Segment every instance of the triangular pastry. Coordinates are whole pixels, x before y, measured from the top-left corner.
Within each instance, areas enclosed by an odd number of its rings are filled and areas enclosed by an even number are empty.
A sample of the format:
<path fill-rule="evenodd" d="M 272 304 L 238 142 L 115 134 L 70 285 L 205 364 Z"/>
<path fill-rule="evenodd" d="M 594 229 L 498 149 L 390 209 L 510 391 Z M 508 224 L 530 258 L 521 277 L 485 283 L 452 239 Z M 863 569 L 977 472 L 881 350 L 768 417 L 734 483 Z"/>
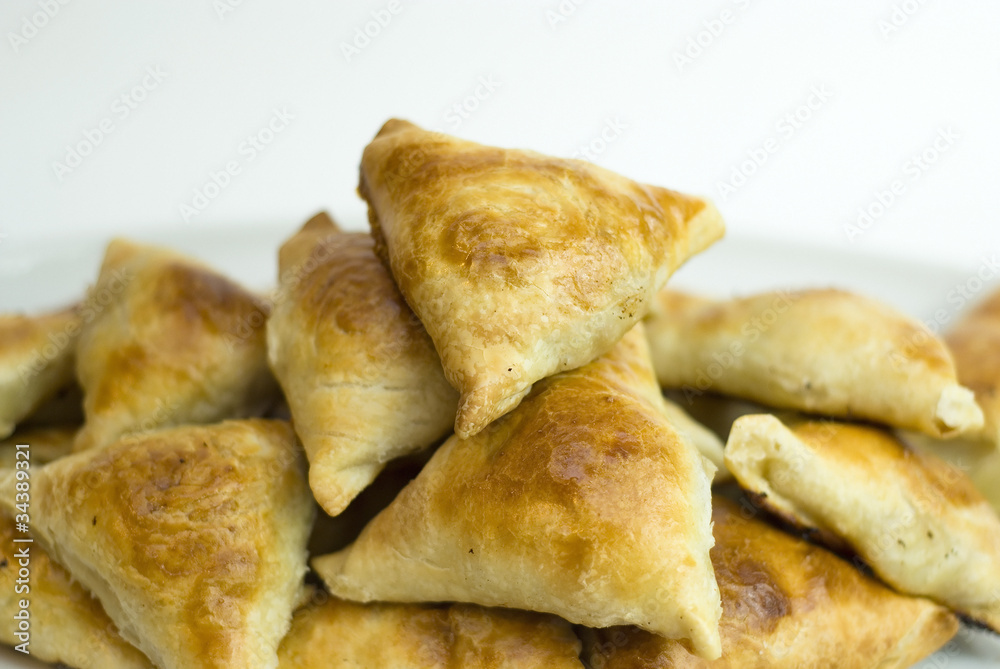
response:
<path fill-rule="evenodd" d="M 306 544 L 315 508 L 305 480 L 304 463 L 290 425 L 281 421 L 247 420 L 169 429 L 125 437 L 104 449 L 73 453 L 33 472 L 31 479 L 31 530 L 41 545 L 99 600 L 126 640 L 138 647 L 161 669 L 183 669 L 235 667 L 276 668 L 276 649 L 288 628 L 306 569 Z M 4 493 L 2 502 L 9 507 L 14 496 Z M 3 482 L 5 492 L 14 488 L 10 477 Z"/>
<path fill-rule="evenodd" d="M 846 418 L 855 417 L 945 438 L 981 429 L 983 417 L 970 390 L 958 384 L 954 362 L 944 343 L 921 324 L 871 299 L 838 290 L 807 290 L 768 293 L 727 301 L 714 301 L 665 290 L 659 295 L 659 311 L 645 322 L 660 383 L 694 396 L 711 391 L 749 399 L 766 405 Z"/>
<path fill-rule="evenodd" d="M 38 660 L 63 664 L 80 669 L 152 669 L 152 665 L 142 653 L 124 640 L 99 603 L 36 543 L 15 542 L 32 536 L 19 530 L 15 522 L 23 509 L 16 509 L 11 513 L 4 509 L 0 513 L 0 616 L 11 624 L 0 625 L 0 643 L 15 646 L 27 642 L 23 649 Z M 17 468 L 33 472 L 50 461 L 71 453 L 73 431 L 55 428 L 45 430 L 19 431 L 9 440 L 0 444 L 0 478 Z M 29 631 L 19 638 L 17 634 L 22 600 L 29 603 L 27 610 Z M 21 573 L 21 560 L 27 560 L 27 579 Z M 29 491 L 26 509 L 30 527 L 31 508 Z M 29 449 L 17 449 L 16 444 L 27 444 Z"/>
<path fill-rule="evenodd" d="M 0 439 L 7 437 L 14 431 L 15 426 L 59 391 L 72 384 L 74 377 L 74 357 L 81 324 L 75 307 L 39 316 L 0 315 Z"/>
<path fill-rule="evenodd" d="M 725 229 L 720 215 L 710 202 L 661 188 L 640 184 L 584 161 L 553 158 L 529 151 L 493 148 L 422 129 L 405 121 L 389 120 L 363 153 L 359 191 L 369 204 L 369 219 L 402 294 L 425 326 L 440 356 L 448 379 L 462 394 L 454 428 L 458 436 L 469 437 L 517 405 L 537 380 L 585 364 L 611 348 L 647 312 L 657 292 L 681 263 L 721 238 Z"/>
<path fill-rule="evenodd" d="M 77 440 L 76 450 L 105 446 L 124 434 L 184 424 L 210 424 L 224 419 L 258 415 L 273 401 L 277 388 L 267 364 L 264 326 L 269 307 L 264 301 L 200 263 L 165 249 L 115 239 L 108 246 L 97 284 L 92 288 L 90 300 L 102 307 L 91 322 L 86 323 L 78 343 L 77 374 L 84 391 L 85 425 Z"/>
<path fill-rule="evenodd" d="M 660 404 L 650 399 L 659 396 L 640 325 L 609 352 L 585 367 L 546 378 L 514 411 L 471 439 L 451 438 L 442 445 L 419 475 L 366 527 L 354 543 L 342 551 L 313 559 L 313 565 L 335 596 L 357 601 L 457 601 L 553 613 L 575 623 L 601 627 L 632 623 L 668 637 L 690 639 L 699 655 L 718 656 L 719 595 L 710 563 L 710 477 L 713 467 L 667 420 Z"/>
<path fill-rule="evenodd" d="M 756 510 L 716 496 L 713 511 L 715 545 L 711 553 L 722 596 L 723 610 L 720 626 L 723 653 L 721 658 L 710 662 L 694 656 L 681 642 L 667 640 L 631 626 L 584 631 L 584 659 L 590 666 L 605 669 L 669 668 L 708 669 L 798 669 L 835 666 L 839 669 L 905 669 L 937 650 L 958 632 L 958 621 L 948 610 L 928 600 L 898 595 L 826 550 L 777 530 L 756 518 Z"/>
<path fill-rule="evenodd" d="M 954 328 L 947 333 L 945 339 L 955 359 L 959 381 L 974 391 L 977 401 L 983 412 L 985 420 L 983 430 L 978 436 L 1000 450 L 1000 291 L 997 291 L 963 317 Z"/>
<path fill-rule="evenodd" d="M 579 657 L 581 643 L 568 623 L 553 616 L 505 609 L 489 609 L 471 605 L 359 604 L 333 598 L 320 591 L 314 603 L 296 612 L 291 629 L 279 649 L 280 669 L 355 669 L 359 668 L 456 669 L 584 669 Z"/>
<path fill-rule="evenodd" d="M 763 506 L 802 528 L 814 531 L 818 540 L 836 543 L 838 539 L 864 560 L 883 581 L 903 593 L 929 597 L 988 627 L 1000 632 L 1000 519 L 964 473 L 932 456 L 915 453 L 888 432 L 867 426 L 815 421 L 794 422 L 790 428 L 772 415 L 750 415 L 736 420 L 726 448 L 726 463 L 743 488 L 755 495 Z"/>
<path fill-rule="evenodd" d="M 280 288 L 267 327 L 269 360 L 289 404 L 295 428 L 305 448 L 310 463 L 309 478 L 314 495 L 326 512 L 337 516 L 359 492 L 373 481 L 387 461 L 425 448 L 447 436 L 453 423 L 458 395 L 444 377 L 439 358 L 429 337 L 398 291 L 387 269 L 375 255 L 373 240 L 369 234 L 341 232 L 324 213 L 312 219 L 282 247 L 279 264 Z"/>

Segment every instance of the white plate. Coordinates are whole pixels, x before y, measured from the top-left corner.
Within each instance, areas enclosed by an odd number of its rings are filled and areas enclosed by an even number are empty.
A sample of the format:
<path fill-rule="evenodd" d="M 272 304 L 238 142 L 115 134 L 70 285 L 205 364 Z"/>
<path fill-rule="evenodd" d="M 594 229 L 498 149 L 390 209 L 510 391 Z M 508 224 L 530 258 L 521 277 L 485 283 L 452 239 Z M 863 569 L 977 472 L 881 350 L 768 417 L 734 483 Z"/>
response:
<path fill-rule="evenodd" d="M 978 268 L 941 267 L 876 256 L 851 254 L 814 247 L 792 246 L 762 239 L 728 238 L 694 260 L 679 272 L 671 284 L 721 296 L 772 288 L 836 286 L 859 291 L 893 305 L 927 322 L 953 321 L 964 307 L 961 289 L 972 298 L 981 298 L 1000 286 L 998 278 L 984 283 L 976 277 Z M 95 278 L 106 239 L 83 238 L 50 243 L 42 247 L 9 247 L 0 250 L 0 311 L 53 307 L 79 298 L 87 284 Z M 142 239 L 163 243 L 195 255 L 257 290 L 271 287 L 276 273 L 276 248 L 296 227 L 292 225 L 260 227 L 240 231 L 164 230 L 157 234 L 143 233 Z M 939 653 L 918 666 L 928 669 L 967 669 L 1000 666 L 1000 639 L 981 632 L 965 629 Z M 0 669 L 46 667 L 6 648 L 0 650 Z"/>

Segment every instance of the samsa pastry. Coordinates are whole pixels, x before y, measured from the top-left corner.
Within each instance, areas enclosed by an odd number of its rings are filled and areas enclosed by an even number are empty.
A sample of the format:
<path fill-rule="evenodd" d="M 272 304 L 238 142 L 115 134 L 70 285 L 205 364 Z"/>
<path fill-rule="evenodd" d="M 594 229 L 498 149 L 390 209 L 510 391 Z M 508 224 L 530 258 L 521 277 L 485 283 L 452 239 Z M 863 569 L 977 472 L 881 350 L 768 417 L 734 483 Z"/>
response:
<path fill-rule="evenodd" d="M 34 317 L 21 315 L 0 315 L 0 440 L 13 433 L 15 426 L 55 395 L 73 383 L 76 345 L 81 326 L 76 307 Z"/>
<path fill-rule="evenodd" d="M 98 599 L 125 639 L 139 648 L 161 669 L 186 669 L 235 667 L 276 668 L 277 648 L 289 625 L 307 567 L 306 545 L 314 511 L 297 442 L 289 424 L 280 421 L 248 420 L 170 429 L 125 437 L 106 448 L 73 454 L 34 471 L 31 480 L 31 529 L 37 541 Z M 4 491 L 13 490 L 13 477 L 3 481 Z M 10 506 L 14 495 L 5 493 L 1 502 Z"/>
<path fill-rule="evenodd" d="M 77 374 L 84 391 L 85 424 L 76 443 L 76 450 L 101 447 L 126 434 L 185 424 L 204 424 L 260 414 L 268 407 L 278 392 L 266 360 L 265 323 L 269 305 L 236 284 L 195 261 L 165 249 L 115 239 L 108 246 L 97 284 L 92 288 L 90 299 L 103 306 L 90 323 L 86 323 L 78 343 Z"/>
<path fill-rule="evenodd" d="M 483 608 L 471 605 L 359 604 L 331 598 L 320 591 L 315 603 L 296 612 L 291 629 L 279 649 L 280 669 L 354 669 L 358 668 L 453 669 L 584 669 L 579 659 L 580 642 L 568 623 L 553 616 L 512 610 Z"/>
<path fill-rule="evenodd" d="M 9 624 L 0 625 L 0 642 L 13 647 L 28 641 L 26 648 L 34 658 L 45 662 L 60 663 L 80 669 L 152 669 L 152 665 L 142 653 L 124 640 L 98 601 L 62 567 L 51 559 L 38 543 L 15 543 L 15 539 L 24 539 L 32 536 L 17 530 L 15 514 L 21 514 L 21 509 L 0 510 L 0 614 Z M 5 476 L 19 467 L 33 472 L 46 463 L 71 452 L 73 431 L 54 428 L 27 432 L 18 431 L 10 441 L 0 444 L 0 476 Z M 30 630 L 25 636 L 18 637 L 17 620 L 21 599 L 30 602 L 28 610 Z M 19 573 L 25 547 L 27 551 L 29 577 L 26 583 Z M 16 490 L 5 493 L 17 504 Z M 16 443 L 31 445 L 26 449 L 16 449 Z M 28 515 L 30 519 L 31 509 L 29 493 Z"/>
<path fill-rule="evenodd" d="M 736 420 L 726 448 L 726 463 L 742 487 L 757 497 L 762 505 L 796 525 L 817 532 L 817 539 L 838 538 L 870 566 L 882 580 L 902 593 L 929 597 L 990 628 L 1000 632 L 1000 519 L 964 473 L 931 456 L 915 453 L 889 433 L 868 426 L 803 420 L 788 427 L 772 415 L 753 415 Z"/>
<path fill-rule="evenodd" d="M 583 656 L 590 666 L 605 669 L 798 669 L 835 666 L 841 669 L 905 669 L 939 648 L 958 631 L 958 620 L 947 610 L 926 599 L 898 595 L 824 549 L 784 533 L 755 518 L 759 511 L 716 496 L 712 503 L 715 543 L 711 555 L 722 597 L 723 612 L 720 624 L 722 658 L 710 662 L 693 655 L 682 643 L 658 637 L 633 626 L 584 631 L 585 648 Z"/>
<path fill-rule="evenodd" d="M 440 447 L 420 474 L 364 530 L 348 549 L 313 559 L 313 565 L 335 596 L 356 601 L 430 602 L 456 601 L 553 613 L 575 623 L 599 627 L 632 623 L 667 637 L 689 639 L 698 655 L 719 656 L 719 595 L 710 561 L 710 478 L 713 467 L 667 420 L 660 404 L 649 398 L 659 396 L 640 325 L 609 353 L 581 368 L 540 381 L 517 409 L 471 439 L 451 438 Z"/>
<path fill-rule="evenodd" d="M 461 394 L 454 432 L 467 438 L 519 404 L 535 382 L 553 374 L 578 367 L 606 352 L 648 311 L 657 291 L 681 264 L 719 239 L 725 230 L 721 217 L 710 201 L 638 183 L 583 161 L 553 158 L 529 151 L 494 148 L 427 131 L 402 120 L 389 120 L 363 153 L 359 191 L 368 203 L 371 226 L 403 295 L 425 326 L 441 358 L 447 379 Z"/>
<path fill-rule="evenodd" d="M 451 430 L 459 395 L 447 382 L 431 340 L 398 291 L 388 271 L 375 254 L 370 234 L 340 232 L 330 218 L 322 213 L 312 219 L 282 247 L 279 262 L 280 290 L 267 326 L 269 361 L 287 397 L 295 428 L 309 457 L 309 483 L 317 500 L 329 515 L 338 515 L 363 488 L 368 487 L 389 460 L 418 451 L 442 440 Z"/>
<path fill-rule="evenodd" d="M 659 311 L 645 322 L 660 384 L 691 394 L 713 391 L 752 400 L 770 406 L 846 418 L 860 418 L 900 428 L 918 430 L 934 437 L 949 437 L 981 429 L 984 419 L 971 391 L 958 383 L 954 362 L 945 345 L 923 325 L 875 301 L 835 289 L 766 293 L 730 301 L 714 301 L 669 291 L 661 292 Z"/>
<path fill-rule="evenodd" d="M 983 412 L 985 420 L 983 430 L 978 436 L 1000 450 L 1000 291 L 997 291 L 967 314 L 946 336 L 946 341 L 955 359 L 959 381 L 974 391 L 976 399 Z"/>

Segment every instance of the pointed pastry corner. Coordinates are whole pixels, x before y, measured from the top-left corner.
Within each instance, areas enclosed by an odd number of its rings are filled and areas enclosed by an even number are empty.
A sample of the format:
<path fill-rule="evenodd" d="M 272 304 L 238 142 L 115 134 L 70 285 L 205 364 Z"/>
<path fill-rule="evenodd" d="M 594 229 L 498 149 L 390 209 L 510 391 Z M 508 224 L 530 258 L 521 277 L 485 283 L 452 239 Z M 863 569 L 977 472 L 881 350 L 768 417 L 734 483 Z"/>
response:
<path fill-rule="evenodd" d="M 935 427 L 939 432 L 938 437 L 951 438 L 961 435 L 974 433 L 983 429 L 984 425 L 984 415 L 981 408 L 977 403 L 973 391 L 960 385 L 948 385 L 942 391 L 935 412 Z"/>
<path fill-rule="evenodd" d="M 688 221 L 688 227 L 691 240 L 689 244 L 691 256 L 703 251 L 724 237 L 726 229 L 722 214 L 710 199 L 694 198 L 697 202 L 701 204 L 701 208 Z"/>
<path fill-rule="evenodd" d="M 342 231 L 332 217 L 325 211 L 320 211 L 305 222 L 301 228 L 284 242 L 279 249 L 278 256 L 279 284 L 285 284 L 297 270 L 308 258 L 316 244 L 316 240 Z"/>
<path fill-rule="evenodd" d="M 916 663 L 940 649 L 952 639 L 958 632 L 961 626 L 959 619 L 946 607 L 925 600 L 927 605 L 922 615 L 917 619 L 904 637 L 897 643 L 897 653 L 901 659 L 899 666 L 909 666 Z"/>
<path fill-rule="evenodd" d="M 459 402 L 455 423 L 455 434 L 462 439 L 467 439 L 479 433 L 495 420 L 517 407 L 530 392 L 533 386 L 529 385 L 511 395 L 501 398 L 496 398 L 496 389 L 488 387 L 475 388 L 471 392 L 463 394 Z"/>
<path fill-rule="evenodd" d="M 406 120 L 395 118 L 391 118 L 385 122 L 376 135 L 376 138 L 384 137 L 395 133 L 419 128 L 418 126 Z"/>
<path fill-rule="evenodd" d="M 302 226 L 301 231 L 328 231 L 332 232 L 342 230 L 327 211 L 324 210 L 317 213 L 313 216 Z"/>
<path fill-rule="evenodd" d="M 340 597 L 354 601 L 365 603 L 374 600 L 369 594 L 348 579 L 344 574 L 346 561 L 350 554 L 349 547 L 336 552 L 314 557 L 310 561 L 311 568 L 316 572 L 331 591 L 337 593 Z"/>
<path fill-rule="evenodd" d="M 104 262 L 104 267 L 116 267 L 125 263 L 142 252 L 144 247 L 141 243 L 122 237 L 116 237 L 109 242 L 105 249 Z"/>
<path fill-rule="evenodd" d="M 383 463 L 365 462 L 347 467 L 322 459 L 309 465 L 309 485 L 316 500 L 326 513 L 331 516 L 337 516 L 345 510 L 353 499 L 373 482 L 383 468 Z"/>

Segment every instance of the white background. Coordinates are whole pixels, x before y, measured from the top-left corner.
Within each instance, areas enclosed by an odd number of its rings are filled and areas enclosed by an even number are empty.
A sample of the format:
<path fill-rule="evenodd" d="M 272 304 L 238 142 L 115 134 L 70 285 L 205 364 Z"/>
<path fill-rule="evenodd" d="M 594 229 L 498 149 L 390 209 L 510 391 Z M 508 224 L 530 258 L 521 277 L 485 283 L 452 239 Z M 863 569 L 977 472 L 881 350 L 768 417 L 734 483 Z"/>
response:
<path fill-rule="evenodd" d="M 889 253 L 973 270 L 1000 248 L 997 189 L 1000 122 L 1000 3 L 870 0 L 806 3 L 787 0 L 721 0 L 709 2 L 427 2 L 372 2 L 177 0 L 167 3 L 35 0 L 3 0 L 0 20 L 0 288 L 21 292 L 15 277 L 35 262 L 39 242 L 81 237 L 102 242 L 117 233 L 142 238 L 165 229 L 194 236 L 204 229 L 239 231 L 266 223 L 289 231 L 317 209 L 326 207 L 350 227 L 365 225 L 364 209 L 355 192 L 360 151 L 385 120 L 394 115 L 478 141 L 569 156 L 598 139 L 609 122 L 625 127 L 592 160 L 639 180 L 714 197 L 735 236 L 767 236 L 858 253 Z M 238 161 L 241 173 L 187 222 L 180 210 L 229 161 Z M 246 138 L 264 128 L 276 108 L 295 117 L 252 161 L 239 149 Z M 850 239 L 847 228 L 898 179 L 902 191 L 868 229 Z M 57 167 L 105 119 L 114 127 L 70 172 Z M 149 67 L 166 75 L 123 119 L 121 95 L 141 85 Z M 720 188 L 749 157 L 768 147 L 775 149 L 733 193 Z M 926 169 L 907 162 L 929 149 L 940 130 L 958 136 Z M 830 93 L 806 118 L 794 128 L 782 120 L 806 103 L 816 88 Z M 387 26 L 367 25 L 374 37 L 356 53 L 343 53 L 375 15 L 392 16 Z M 704 46 L 683 64 L 677 58 L 699 39 Z M 464 102 L 475 109 L 462 118 L 453 109 Z M 495 84 L 475 99 L 481 77 Z M 50 18 L 40 14 L 45 2 L 59 8 Z"/>

